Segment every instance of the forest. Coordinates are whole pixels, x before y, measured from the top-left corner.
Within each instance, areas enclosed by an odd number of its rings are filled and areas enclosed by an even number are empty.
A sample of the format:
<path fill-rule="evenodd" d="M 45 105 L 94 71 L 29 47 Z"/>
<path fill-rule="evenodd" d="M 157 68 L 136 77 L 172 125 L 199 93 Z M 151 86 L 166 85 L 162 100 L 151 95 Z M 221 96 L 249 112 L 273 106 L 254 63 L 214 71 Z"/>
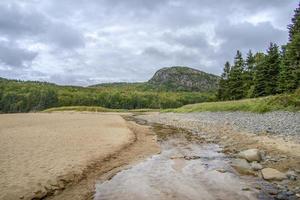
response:
<path fill-rule="evenodd" d="M 23 112 L 38 111 L 53 107 L 70 106 L 98 106 L 115 109 L 130 109 L 151 108 L 155 109 L 166 108 L 174 108 L 193 103 L 211 101 L 215 100 L 215 94 L 211 92 L 210 93 L 190 92 L 181 92 L 159 91 L 154 90 L 151 86 L 140 84 L 123 84 L 106 86 L 93 88 L 94 87 L 61 86 L 44 82 L 9 80 L 1 78 L 0 81 L 0 112 L 7 113 Z"/>
<path fill-rule="evenodd" d="M 274 43 L 270 43 L 266 53 L 261 52 L 257 52 L 254 54 L 250 49 L 245 59 L 243 57 L 241 51 L 238 50 L 234 59 L 233 66 L 228 61 L 225 63 L 224 70 L 219 83 L 219 87 L 217 97 L 220 100 L 235 100 L 245 98 L 250 98 L 293 92 L 300 86 L 300 3 L 297 9 L 296 9 L 290 25 L 288 25 L 289 37 L 288 43 L 280 47 Z"/>

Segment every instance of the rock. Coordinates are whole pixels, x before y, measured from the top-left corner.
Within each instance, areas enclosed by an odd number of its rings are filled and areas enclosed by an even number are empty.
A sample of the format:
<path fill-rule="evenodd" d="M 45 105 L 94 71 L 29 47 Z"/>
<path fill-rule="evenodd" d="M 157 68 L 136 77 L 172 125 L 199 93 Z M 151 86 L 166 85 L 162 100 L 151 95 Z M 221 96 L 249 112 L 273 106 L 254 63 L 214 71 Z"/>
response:
<path fill-rule="evenodd" d="M 259 150 L 257 149 L 250 149 L 243 151 L 238 154 L 238 157 L 248 160 L 250 162 L 257 161 L 257 162 L 261 161 L 261 155 Z"/>
<path fill-rule="evenodd" d="M 198 156 L 184 156 L 184 159 L 187 160 L 192 160 L 199 159 L 202 157 Z"/>
<path fill-rule="evenodd" d="M 262 169 L 263 168 L 262 165 L 256 162 L 252 162 L 251 164 L 251 168 L 255 171 L 258 171 Z"/>
<path fill-rule="evenodd" d="M 294 195 L 294 192 L 290 191 L 288 191 L 285 193 L 289 196 L 290 196 Z"/>
<path fill-rule="evenodd" d="M 236 159 L 232 161 L 231 166 L 237 171 L 241 174 L 250 175 L 255 175 L 255 174 L 252 170 L 251 165 L 244 159 Z"/>
<path fill-rule="evenodd" d="M 270 188 L 266 190 L 270 195 L 277 195 L 279 192 L 277 189 L 273 188 Z"/>
<path fill-rule="evenodd" d="M 275 180 L 279 181 L 283 180 L 287 178 L 285 174 L 281 172 L 278 171 L 278 170 L 271 168 L 265 168 L 261 170 L 262 175 L 265 180 Z"/>
<path fill-rule="evenodd" d="M 287 178 L 290 180 L 297 180 L 297 173 L 296 175 L 295 171 L 289 170 L 286 174 Z"/>
<path fill-rule="evenodd" d="M 260 190 L 262 189 L 261 186 L 257 185 L 256 184 L 255 189 Z"/>
<path fill-rule="evenodd" d="M 40 199 L 44 198 L 47 194 L 47 192 L 45 188 L 42 188 L 40 189 L 35 192 L 34 193 L 33 197 L 31 198 L 36 199 Z"/>
<path fill-rule="evenodd" d="M 218 169 L 215 171 L 221 172 L 219 173 L 224 173 L 228 172 L 224 169 Z"/>
<path fill-rule="evenodd" d="M 250 188 L 248 187 L 243 187 L 242 190 L 245 191 L 250 191 Z"/>
<path fill-rule="evenodd" d="M 277 200 L 288 200 L 288 196 L 284 194 L 281 193 L 279 194 L 274 198 Z"/>

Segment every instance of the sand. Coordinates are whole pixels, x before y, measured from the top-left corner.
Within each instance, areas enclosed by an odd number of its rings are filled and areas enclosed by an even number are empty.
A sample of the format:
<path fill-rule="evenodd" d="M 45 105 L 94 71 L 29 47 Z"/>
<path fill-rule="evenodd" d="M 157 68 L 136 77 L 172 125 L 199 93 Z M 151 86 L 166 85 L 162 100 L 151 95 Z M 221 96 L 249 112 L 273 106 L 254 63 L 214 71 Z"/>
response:
<path fill-rule="evenodd" d="M 82 113 L 33 113 L 29 114 L 6 114 L 0 115 L 0 199 L 30 199 L 34 197 L 40 198 L 56 190 L 64 188 L 69 184 L 73 182 L 78 182 L 86 176 L 87 167 L 96 161 L 102 160 L 134 142 L 135 138 L 134 134 L 128 127 L 128 123 L 120 116 L 116 114 Z"/>

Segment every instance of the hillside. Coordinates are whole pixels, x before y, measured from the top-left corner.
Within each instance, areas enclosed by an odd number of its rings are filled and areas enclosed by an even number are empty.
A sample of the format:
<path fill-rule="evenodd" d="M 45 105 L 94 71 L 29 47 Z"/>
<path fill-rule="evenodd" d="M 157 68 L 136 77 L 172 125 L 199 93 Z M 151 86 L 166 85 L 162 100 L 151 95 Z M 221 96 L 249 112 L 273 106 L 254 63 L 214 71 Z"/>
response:
<path fill-rule="evenodd" d="M 38 111 L 53 107 L 72 106 L 98 106 L 113 109 L 138 109 L 149 108 L 153 109 L 170 108 L 176 108 L 187 104 L 211 101 L 215 100 L 215 93 L 193 92 L 159 91 L 149 88 L 144 84 L 122 84 L 118 86 L 112 85 L 100 87 L 95 87 L 63 86 L 41 82 L 0 79 L 0 113 L 6 113 L 25 112 Z"/>
<path fill-rule="evenodd" d="M 254 112 L 261 113 L 275 111 L 280 110 L 285 111 L 300 112 L 300 88 L 293 93 L 288 93 L 269 96 L 257 98 L 237 100 L 233 101 L 206 102 L 194 104 L 186 105 L 182 107 L 174 109 L 165 110 L 165 112 L 178 112 L 182 113 L 189 112 L 203 112 L 208 111 L 212 112 L 229 111 L 237 111 Z"/>
<path fill-rule="evenodd" d="M 168 67 L 158 70 L 148 82 L 134 83 L 110 83 L 96 84 L 89 87 L 115 87 L 126 88 L 130 87 L 140 91 L 178 91 L 201 92 L 207 92 L 216 91 L 218 86 L 219 78 L 218 76 L 197 70 L 192 68 L 176 66 L 177 67 Z"/>
<path fill-rule="evenodd" d="M 219 77 L 215 75 L 206 73 L 192 68 L 175 66 L 176 67 L 163 68 L 157 71 L 154 75 L 148 82 L 148 83 L 173 91 L 212 91 L 217 89 L 218 85 Z"/>

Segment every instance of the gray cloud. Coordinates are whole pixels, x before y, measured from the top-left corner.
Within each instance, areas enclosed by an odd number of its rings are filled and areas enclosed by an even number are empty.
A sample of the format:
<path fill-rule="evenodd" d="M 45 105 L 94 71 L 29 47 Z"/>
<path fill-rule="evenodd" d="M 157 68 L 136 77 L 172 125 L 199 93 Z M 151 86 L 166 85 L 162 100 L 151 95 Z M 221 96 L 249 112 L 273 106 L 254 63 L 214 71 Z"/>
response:
<path fill-rule="evenodd" d="M 32 0 L 23 1 L 15 0 L 1 0 L 0 5 L 0 76 L 51 81 L 63 84 L 74 84 L 87 85 L 99 82 L 132 81 L 140 81 L 147 80 L 158 68 L 174 65 L 182 65 L 194 67 L 208 72 L 218 74 L 222 71 L 223 63 L 227 60 L 231 61 L 237 49 L 247 52 L 249 48 L 255 51 L 264 51 L 272 40 L 280 45 L 287 41 L 287 33 L 286 26 L 289 22 L 298 1 L 294 0 L 287 1 L 279 0 L 192 0 L 188 1 L 180 0 L 91 0 L 84 3 L 80 0 L 46 0 L 42 1 Z"/>
<path fill-rule="evenodd" d="M 0 3 L 0 33 L 8 37 L 19 37 L 26 36 L 39 33 L 43 31 L 47 26 L 47 23 L 44 16 L 33 8 L 30 9 L 32 10 L 26 10 L 26 9 L 19 6 L 18 4 L 14 3 L 9 4 L 7 3 Z"/>
<path fill-rule="evenodd" d="M 85 43 L 83 35 L 80 32 L 73 28 L 61 23 L 56 23 L 58 24 L 54 24 L 50 27 L 48 29 L 45 35 L 46 39 L 47 37 L 46 41 L 48 40 L 51 45 L 52 41 L 55 45 L 61 48 L 70 49 L 82 47 L 84 47 Z"/>
<path fill-rule="evenodd" d="M 15 43 L 5 42 L 0 42 L 0 62 L 1 62 L 8 66 L 15 67 L 20 68 L 18 67 L 23 67 L 28 63 L 32 62 L 37 55 L 37 52 L 29 51 L 29 50 L 18 47 Z"/>

